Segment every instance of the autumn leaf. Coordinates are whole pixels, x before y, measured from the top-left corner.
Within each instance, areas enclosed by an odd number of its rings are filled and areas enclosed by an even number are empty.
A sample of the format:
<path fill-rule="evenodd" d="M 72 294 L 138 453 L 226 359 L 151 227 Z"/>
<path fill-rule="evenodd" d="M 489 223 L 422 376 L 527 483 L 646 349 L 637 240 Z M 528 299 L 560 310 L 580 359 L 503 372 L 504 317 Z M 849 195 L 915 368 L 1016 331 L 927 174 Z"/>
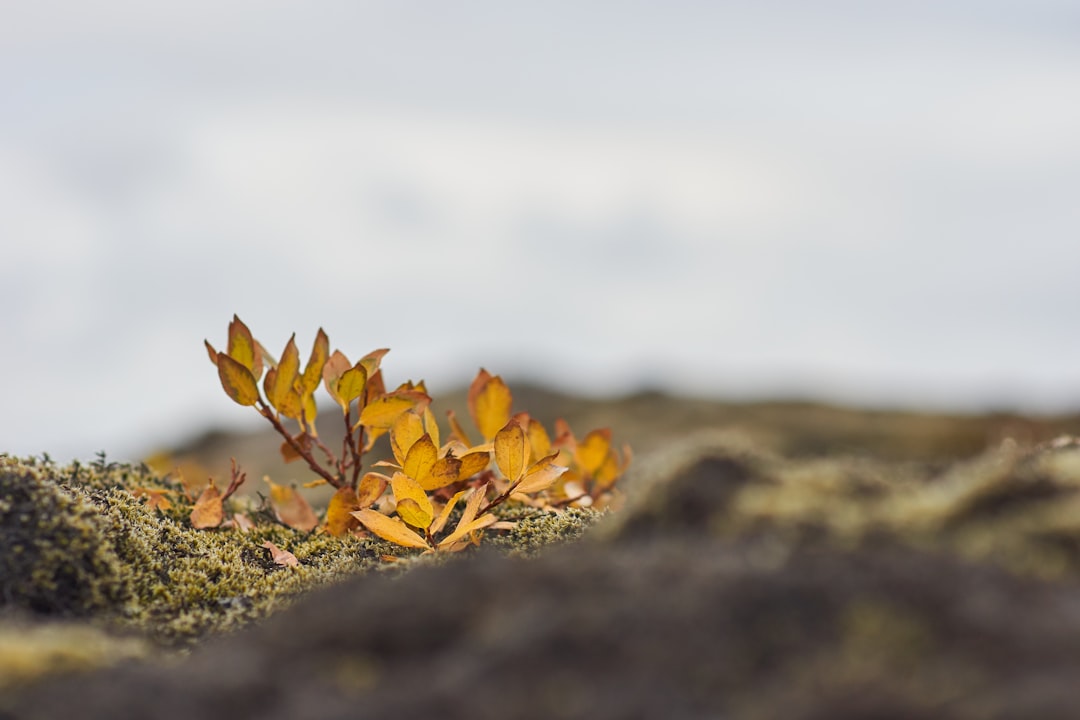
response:
<path fill-rule="evenodd" d="M 519 484 L 515 487 L 511 497 L 522 495 L 528 495 L 540 492 L 552 486 L 569 468 L 558 464 L 554 461 L 558 456 L 557 452 L 542 459 L 529 468 Z"/>
<path fill-rule="evenodd" d="M 305 531 L 310 531 L 318 525 L 318 518 L 308 503 L 294 488 L 273 483 L 268 477 L 264 479 L 270 485 L 271 503 L 279 520 L 284 524 L 294 529 Z"/>
<path fill-rule="evenodd" d="M 447 415 L 451 430 L 451 437 L 467 447 L 471 447 L 472 443 L 453 410 L 448 410 Z"/>
<path fill-rule="evenodd" d="M 265 541 L 261 546 L 270 551 L 272 561 L 277 565 L 295 567 L 299 566 L 299 560 L 290 552 L 282 550 L 273 543 L 269 541 Z"/>
<path fill-rule="evenodd" d="M 365 369 L 368 377 L 373 376 L 378 370 L 382 359 L 389 351 L 389 349 L 383 348 L 371 352 L 366 355 L 357 363 Z"/>
<path fill-rule="evenodd" d="M 470 388 L 468 400 L 471 414 L 475 423 L 485 440 L 492 440 L 497 432 L 510 421 L 512 406 L 512 395 L 500 376 L 492 376 L 482 369 Z"/>
<path fill-rule="evenodd" d="M 426 529 L 432 522 L 434 515 L 434 510 L 431 503 L 424 490 L 417 482 L 403 473 L 398 472 L 391 478 L 391 487 L 397 506 L 398 515 L 408 524 L 415 527 Z"/>
<path fill-rule="evenodd" d="M 582 469 L 591 476 L 595 476 L 596 473 L 604 463 L 611 449 L 611 430 L 606 428 L 589 432 L 577 445 L 575 456 Z"/>
<path fill-rule="evenodd" d="M 461 465 L 459 472 L 459 479 L 467 479 L 485 470 L 490 463 L 491 457 L 490 453 L 485 451 L 475 451 L 464 454 L 460 459 Z"/>
<path fill-rule="evenodd" d="M 217 363 L 219 375 L 223 388 L 228 396 L 240 405 L 247 406 L 255 405 L 259 399 L 258 388 L 254 377 L 249 369 L 225 353 L 219 353 Z"/>
<path fill-rule="evenodd" d="M 196 501 L 190 516 L 190 521 L 193 528 L 198 529 L 214 528 L 220 525 L 224 515 L 222 495 L 215 485 L 211 477 L 207 486 Z"/>
<path fill-rule="evenodd" d="M 402 467 L 404 474 L 418 482 L 429 474 L 438 457 L 438 451 L 428 434 L 424 434 L 412 446 L 406 454 Z"/>
<path fill-rule="evenodd" d="M 512 420 L 496 433 L 494 441 L 494 448 L 496 464 L 507 480 L 513 483 L 521 478 L 528 466 L 530 455 L 530 450 L 528 438 L 519 424 Z"/>
<path fill-rule="evenodd" d="M 452 511 L 458 502 L 469 490 L 461 490 L 453 495 L 447 502 L 428 529 L 429 532 L 434 535 L 442 531 L 446 524 Z"/>
<path fill-rule="evenodd" d="M 262 361 L 256 349 L 256 344 L 248 327 L 234 314 L 228 329 L 228 335 L 227 354 L 250 371 L 257 382 L 262 375 Z"/>
<path fill-rule="evenodd" d="M 399 389 L 392 392 L 382 394 L 368 402 L 361 412 L 360 417 L 356 425 L 366 427 L 368 431 L 368 443 L 364 450 L 370 449 L 376 439 L 387 432 L 402 413 L 421 406 L 426 406 L 431 400 L 430 396 L 417 390 L 409 390 Z"/>
<path fill-rule="evenodd" d="M 209 356 L 211 362 L 217 367 L 218 361 L 218 351 L 206 340 L 204 340 L 204 344 Z"/>
<path fill-rule="evenodd" d="M 132 488 L 132 494 L 137 498 L 146 498 L 146 504 L 149 508 L 162 511 L 169 510 L 173 504 L 167 497 L 173 493 L 166 490 L 154 488 L 140 487 Z"/>
<path fill-rule="evenodd" d="M 392 519 L 374 510 L 368 509 L 363 509 L 352 513 L 366 528 L 379 537 L 383 539 L 401 546 L 429 550 L 430 547 L 425 539 L 407 527 L 404 523 L 397 519 Z"/>
<path fill-rule="evenodd" d="M 362 365 L 358 364 L 344 372 L 337 381 L 335 396 L 345 413 L 348 409 L 350 404 L 363 394 L 367 378 L 367 372 Z"/>
<path fill-rule="evenodd" d="M 530 417 L 527 422 L 526 430 L 531 449 L 530 462 L 535 463 L 552 453 L 552 444 L 549 436 L 542 423 Z"/>
<path fill-rule="evenodd" d="M 361 478 L 356 491 L 357 503 L 360 508 L 364 508 L 374 504 L 383 493 L 390 482 L 390 478 L 380 473 L 374 472 L 368 472 Z"/>
<path fill-rule="evenodd" d="M 336 391 L 338 380 L 344 372 L 351 368 L 352 364 L 344 354 L 338 350 L 335 350 L 324 365 L 322 373 L 325 388 L 335 402 L 341 404 Z"/>
<path fill-rule="evenodd" d="M 263 385 L 269 402 L 278 412 L 287 417 L 294 418 L 298 417 L 300 409 L 299 394 L 295 387 L 299 371 L 299 356 L 295 341 L 295 333 L 288 341 L 279 363 L 273 374 L 272 382 L 269 377 Z"/>
<path fill-rule="evenodd" d="M 452 455 L 452 453 L 438 459 L 427 474 L 417 480 L 425 491 L 434 491 L 457 482 L 460 478 L 462 461 Z"/>
<path fill-rule="evenodd" d="M 356 492 L 352 488 L 342 487 L 337 490 L 329 502 L 324 526 L 328 534 L 339 538 L 357 526 L 359 522 L 350 514 L 360 508 Z"/>
<path fill-rule="evenodd" d="M 408 411 L 401 414 L 395 421 L 390 431 L 391 449 L 399 466 L 403 466 L 408 452 L 419 439 L 424 435 L 423 421 L 419 414 L 412 411 Z"/>
<path fill-rule="evenodd" d="M 497 517 L 491 513 L 488 513 L 467 523 L 461 522 L 460 521 L 454 532 L 438 543 L 438 549 L 454 549 L 454 545 L 474 532 L 489 526 L 497 522 Z"/>
<path fill-rule="evenodd" d="M 324 367 L 329 357 L 329 340 L 323 329 L 319 327 L 309 359 L 301 378 L 301 388 L 305 394 L 313 393 L 317 388 L 322 377 Z"/>

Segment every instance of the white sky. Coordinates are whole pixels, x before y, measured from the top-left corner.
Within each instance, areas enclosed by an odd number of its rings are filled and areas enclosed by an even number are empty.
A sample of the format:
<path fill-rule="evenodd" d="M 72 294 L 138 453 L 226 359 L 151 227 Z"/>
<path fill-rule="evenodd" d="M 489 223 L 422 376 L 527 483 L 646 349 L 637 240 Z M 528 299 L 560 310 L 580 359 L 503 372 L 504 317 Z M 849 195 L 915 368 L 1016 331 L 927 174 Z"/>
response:
<path fill-rule="evenodd" d="M 295 329 L 305 354 L 320 324 L 350 357 L 387 345 L 389 381 L 425 377 L 436 391 L 465 382 L 478 367 L 592 393 L 631 391 L 643 385 L 720 396 L 798 395 L 863 403 L 972 409 L 1001 405 L 1049 411 L 1080 408 L 1080 8 L 1073 0 L 761 1 L 364 2 L 39 0 L 0 5 L 0 371 L 5 379 L 0 451 L 87 457 L 100 448 L 121 457 L 182 438 L 205 424 L 255 421 L 223 395 L 200 343 L 224 344 L 226 323 L 236 311 L 275 353 Z"/>

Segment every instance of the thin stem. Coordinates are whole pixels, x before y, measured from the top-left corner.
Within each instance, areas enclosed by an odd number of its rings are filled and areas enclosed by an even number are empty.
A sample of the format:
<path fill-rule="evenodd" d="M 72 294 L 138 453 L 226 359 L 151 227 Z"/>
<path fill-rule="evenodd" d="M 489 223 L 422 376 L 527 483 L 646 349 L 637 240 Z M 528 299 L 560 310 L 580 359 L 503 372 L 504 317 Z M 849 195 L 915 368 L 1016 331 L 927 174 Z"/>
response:
<path fill-rule="evenodd" d="M 266 419 L 270 421 L 276 431 L 284 437 L 286 441 L 298 455 L 306 461 L 310 469 L 336 488 L 342 487 L 342 482 L 340 478 L 336 477 L 318 463 L 307 450 L 298 443 L 276 417 L 271 409 L 260 399 L 257 403 L 256 408 Z"/>

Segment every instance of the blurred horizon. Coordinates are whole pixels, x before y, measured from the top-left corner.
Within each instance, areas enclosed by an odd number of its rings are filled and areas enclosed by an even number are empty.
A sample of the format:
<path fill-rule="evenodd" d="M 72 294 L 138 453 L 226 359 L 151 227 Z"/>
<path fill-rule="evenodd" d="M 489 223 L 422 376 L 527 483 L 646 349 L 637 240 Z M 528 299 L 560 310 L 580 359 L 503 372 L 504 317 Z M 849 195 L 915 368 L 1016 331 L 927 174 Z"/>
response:
<path fill-rule="evenodd" d="M 223 396 L 202 339 L 221 347 L 234 312 L 275 355 L 294 330 L 304 358 L 320 325 L 351 359 L 385 346 L 387 383 L 424 378 L 435 395 L 461 387 L 482 366 L 509 379 L 572 393 L 621 396 L 645 389 L 724 399 L 795 398 L 864 406 L 975 412 L 1006 409 L 1039 413 L 1080 411 L 1080 282 L 1080 7 L 1065 0 L 949 0 L 870 5 L 852 0 L 733 2 L 393 2 L 164 2 L 43 0 L 0 8 L 0 289 L 6 410 L 0 421 L 0 453 L 131 458 L 213 427 L 258 427 L 258 417 Z"/>

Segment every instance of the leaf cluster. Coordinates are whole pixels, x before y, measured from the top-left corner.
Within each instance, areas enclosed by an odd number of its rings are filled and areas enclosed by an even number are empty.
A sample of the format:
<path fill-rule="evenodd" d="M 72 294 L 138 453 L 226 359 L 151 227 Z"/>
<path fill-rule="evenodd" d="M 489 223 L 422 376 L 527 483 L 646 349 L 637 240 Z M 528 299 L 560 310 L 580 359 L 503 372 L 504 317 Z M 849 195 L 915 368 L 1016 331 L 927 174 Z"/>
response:
<path fill-rule="evenodd" d="M 380 364 L 388 349 L 374 350 L 353 363 L 341 350 L 331 350 L 327 335 L 320 327 L 307 361 L 302 367 L 294 334 L 277 360 L 253 337 L 248 327 L 235 314 L 229 326 L 226 351 L 218 351 L 208 342 L 204 343 L 226 394 L 238 404 L 255 408 L 283 438 L 281 452 L 285 462 L 304 461 L 320 478 L 309 485 L 328 484 L 336 490 L 321 521 L 297 490 L 270 482 L 270 503 L 278 522 L 306 531 L 317 529 L 335 536 L 368 532 L 401 546 L 431 551 L 456 551 L 478 541 L 482 530 L 513 527 L 491 511 L 508 500 L 555 510 L 568 506 L 605 508 L 621 500 L 616 485 L 631 460 L 630 448 L 614 449 L 610 429 L 595 430 L 578 439 L 564 420 L 556 420 L 554 438 L 540 422 L 525 412 L 513 413 L 513 394 L 501 378 L 481 369 L 468 389 L 468 410 L 479 437 L 475 441 L 452 411 L 446 413 L 450 433 L 444 438 L 431 407 L 432 400 L 423 382 L 406 382 L 389 391 Z M 191 512 L 191 524 L 198 529 L 232 524 L 242 529 L 252 520 L 238 513 L 225 522 L 224 502 L 246 479 L 234 463 L 229 487 L 221 493 L 210 479 Z M 316 392 L 321 384 L 340 409 L 345 431 L 341 451 L 335 452 L 318 437 Z M 383 435 L 388 436 L 394 459 L 378 462 L 365 472 L 362 458 Z"/>

